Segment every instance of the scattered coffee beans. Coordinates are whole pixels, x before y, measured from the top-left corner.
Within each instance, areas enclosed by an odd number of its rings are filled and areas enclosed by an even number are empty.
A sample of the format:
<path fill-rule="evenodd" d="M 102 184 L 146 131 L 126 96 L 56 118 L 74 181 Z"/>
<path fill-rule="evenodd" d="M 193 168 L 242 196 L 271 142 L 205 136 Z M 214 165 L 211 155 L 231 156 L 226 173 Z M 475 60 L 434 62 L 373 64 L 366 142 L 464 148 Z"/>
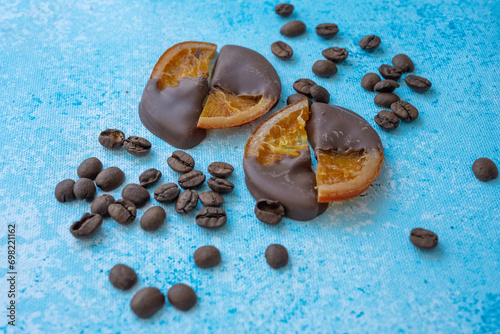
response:
<path fill-rule="evenodd" d="M 292 37 L 297 36 L 303 34 L 306 30 L 306 25 L 301 21 L 295 20 L 297 21 L 292 21 L 287 23 L 283 25 L 280 31 L 281 34 L 288 37 Z"/>
<path fill-rule="evenodd" d="M 384 80 L 377 83 L 374 88 L 374 91 L 379 92 L 393 92 L 395 89 L 400 87 L 399 83 L 393 80 Z"/>
<path fill-rule="evenodd" d="M 415 68 L 414 64 L 410 58 L 407 55 L 403 54 L 399 54 L 395 56 L 394 56 L 392 60 L 392 62 L 393 66 L 400 69 L 404 73 L 409 72 L 413 72 Z"/>
<path fill-rule="evenodd" d="M 382 110 L 374 117 L 375 123 L 384 130 L 389 131 L 396 129 L 399 125 L 400 122 L 398 116 L 397 116 L 392 112 L 388 110 Z"/>
<path fill-rule="evenodd" d="M 139 177 L 139 181 L 141 186 L 146 187 L 148 187 L 154 184 L 159 181 L 162 176 L 162 172 L 154 168 L 151 168 L 142 173 Z"/>
<path fill-rule="evenodd" d="M 107 148 L 111 149 L 115 149 L 120 148 L 122 147 L 125 140 L 125 136 L 123 132 L 119 130 L 115 129 L 108 129 L 102 132 L 101 132 L 98 139 L 101 145 Z"/>
<path fill-rule="evenodd" d="M 311 93 L 310 91 L 312 87 L 316 85 L 317 84 L 313 81 L 309 79 L 303 78 L 296 80 L 293 85 L 294 90 L 301 94 L 308 96 L 310 97 Z"/>
<path fill-rule="evenodd" d="M 137 184 L 129 184 L 123 188 L 122 193 L 122 198 L 126 200 L 128 200 L 135 204 L 135 206 L 139 208 L 144 206 L 149 200 L 150 199 L 150 195 L 148 191 L 143 187 Z"/>
<path fill-rule="evenodd" d="M 77 175 L 81 178 L 87 178 L 93 180 L 94 180 L 101 171 L 103 167 L 103 166 L 101 162 L 98 158 L 92 157 L 83 161 L 79 166 L 77 170 Z"/>
<path fill-rule="evenodd" d="M 221 260 L 221 255 L 219 251 L 216 247 L 212 246 L 202 246 L 195 251 L 194 256 L 194 261 L 197 266 L 201 268 L 211 268 L 219 264 Z"/>
<path fill-rule="evenodd" d="M 361 85 L 365 90 L 370 91 L 374 91 L 374 88 L 377 83 L 381 81 L 381 78 L 375 73 L 368 73 L 364 75 L 361 81 Z"/>
<path fill-rule="evenodd" d="M 70 232 L 75 238 L 80 239 L 87 239 L 91 237 L 96 234 L 101 227 L 103 220 L 102 216 L 98 214 L 91 213 L 84 213 L 80 220 L 73 223 L 70 228 Z"/>
<path fill-rule="evenodd" d="M 154 192 L 154 196 L 155 200 L 161 203 L 170 203 L 175 201 L 178 197 L 180 193 L 180 189 L 178 187 L 175 183 L 168 183 L 166 184 L 160 185 L 160 186 L 156 188 Z"/>
<path fill-rule="evenodd" d="M 223 162 L 212 162 L 208 167 L 208 171 L 212 176 L 222 178 L 226 178 L 232 175 L 234 168 L 233 166 L 227 163 Z"/>
<path fill-rule="evenodd" d="M 382 92 L 377 94 L 374 98 L 374 103 L 379 106 L 384 107 L 389 107 L 395 102 L 399 101 L 400 99 L 398 96 L 393 93 L 386 92 Z"/>
<path fill-rule="evenodd" d="M 428 91 L 431 87 L 432 85 L 430 81 L 425 78 L 413 75 L 409 75 L 405 77 L 405 82 L 410 89 L 417 92 L 424 92 Z"/>
<path fill-rule="evenodd" d="M 108 208 L 109 215 L 118 223 L 123 225 L 127 225 L 131 223 L 135 220 L 137 212 L 135 204 L 130 201 L 124 199 L 120 199 L 114 203 L 109 205 Z"/>
<path fill-rule="evenodd" d="M 359 45 L 363 50 L 373 50 L 378 48 L 381 43 L 381 41 L 380 37 L 373 35 L 369 35 L 364 37 L 360 40 Z"/>
<path fill-rule="evenodd" d="M 109 205 L 113 204 L 115 201 L 114 197 L 108 194 L 105 194 L 98 197 L 92 202 L 91 207 L 91 213 L 95 213 L 99 214 L 103 217 L 108 217 L 109 215 L 108 209 Z"/>
<path fill-rule="evenodd" d="M 121 290 L 129 290 L 134 286 L 137 281 L 137 275 L 133 269 L 126 265 L 122 264 L 117 264 L 110 270 L 109 275 L 109 280 L 112 285 L 117 288 Z"/>
<path fill-rule="evenodd" d="M 284 3 L 283 3 L 275 6 L 274 11 L 275 9 L 275 13 L 282 17 L 287 17 L 291 15 L 294 9 L 294 6 L 290 4 Z"/>
<path fill-rule="evenodd" d="M 117 167 L 110 167 L 101 171 L 97 176 L 95 180 L 96 185 L 104 191 L 111 191 L 119 187 L 123 183 L 125 179 L 125 175 L 122 170 Z"/>
<path fill-rule="evenodd" d="M 382 77 L 386 79 L 394 80 L 398 80 L 401 78 L 403 71 L 398 68 L 385 64 L 384 64 L 379 67 L 379 71 Z"/>
<path fill-rule="evenodd" d="M 55 191 L 55 195 L 56 199 L 60 202 L 65 202 L 75 200 L 76 198 L 74 194 L 73 190 L 75 183 L 75 181 L 70 179 L 66 179 L 59 182 L 56 186 Z"/>
<path fill-rule="evenodd" d="M 335 63 L 341 63 L 347 59 L 349 53 L 348 52 L 345 48 L 333 47 L 326 49 L 322 51 L 322 55 L 328 60 L 332 61 Z"/>
<path fill-rule="evenodd" d="M 311 106 L 312 102 L 310 98 L 305 95 L 297 93 L 298 94 L 293 94 L 288 97 L 287 100 L 287 105 L 300 101 L 305 98 L 308 100 L 309 107 Z"/>
<path fill-rule="evenodd" d="M 268 246 L 265 252 L 265 257 L 267 261 L 267 262 L 272 268 L 277 269 L 284 267 L 288 262 L 288 253 L 285 247 L 281 245 L 277 244 L 270 244 L 272 245 Z"/>
<path fill-rule="evenodd" d="M 147 140 L 143 138 L 136 136 L 129 136 L 125 141 L 123 145 L 126 151 L 131 154 L 135 156 L 142 156 L 147 155 L 150 151 L 152 146 L 150 142 Z"/>
<path fill-rule="evenodd" d="M 140 225 L 142 229 L 148 231 L 152 231 L 156 230 L 161 227 L 164 222 L 166 218 L 166 212 L 162 207 L 158 206 L 153 206 L 146 210 L 142 217 L 141 216 Z"/>
<path fill-rule="evenodd" d="M 76 198 L 80 200 L 86 200 L 87 202 L 91 202 L 94 198 L 96 194 L 96 187 L 94 183 L 91 179 L 86 178 L 82 178 L 78 180 L 77 180 L 73 188 L 73 192 Z"/>
<path fill-rule="evenodd" d="M 178 183 L 181 188 L 186 189 L 195 188 L 202 185 L 206 178 L 204 174 L 200 171 L 196 170 L 193 170 L 189 172 L 181 175 L 178 179 Z"/>
<path fill-rule="evenodd" d="M 317 102 L 328 103 L 330 100 L 330 93 L 323 87 L 319 85 L 316 85 L 311 88 L 311 95 L 313 99 Z"/>
<path fill-rule="evenodd" d="M 429 250 L 435 248 L 438 244 L 438 236 L 434 233 L 428 230 L 420 228 L 416 228 L 411 231 L 410 240 L 412 244 L 418 248 L 425 250 Z"/>
<path fill-rule="evenodd" d="M 156 288 L 152 287 L 147 287 L 138 291 L 134 296 L 131 301 L 130 305 L 132 310 L 138 317 L 143 318 L 149 318 L 159 311 L 165 302 L 165 297 L 161 291 Z"/>
<path fill-rule="evenodd" d="M 281 59 L 287 59 L 291 58 L 293 54 L 293 50 L 289 45 L 284 42 L 280 41 L 276 41 L 278 42 L 274 42 L 271 46 L 271 50 L 273 54 L 277 57 Z"/>
<path fill-rule="evenodd" d="M 484 182 L 497 178 L 499 173 L 496 165 L 491 159 L 485 158 L 479 158 L 474 162 L 472 166 L 472 170 L 476 178 L 481 181 Z"/>
<path fill-rule="evenodd" d="M 312 70 L 315 75 L 322 77 L 330 77 L 335 74 L 337 73 L 337 67 L 334 62 L 333 62 L 329 60 L 317 60 L 313 65 Z"/>
<path fill-rule="evenodd" d="M 197 205 L 198 201 L 198 194 L 196 190 L 186 189 L 178 198 L 175 207 L 175 211 L 180 214 L 186 214 L 194 210 Z"/>
<path fill-rule="evenodd" d="M 398 101 L 391 104 L 391 109 L 395 115 L 399 117 L 401 120 L 406 122 L 413 121 L 418 118 L 419 113 L 417 109 L 412 105 L 409 103 L 405 101 Z"/>
<path fill-rule="evenodd" d="M 227 180 L 222 178 L 217 178 L 211 177 L 207 182 L 209 188 L 216 192 L 224 194 L 230 193 L 234 188 L 234 184 Z"/>
<path fill-rule="evenodd" d="M 167 159 L 167 163 L 170 167 L 170 168 L 176 172 L 181 173 L 186 173 L 192 171 L 195 165 L 195 162 L 191 155 L 183 151 L 177 150 L 172 153 L 172 156 Z"/>
<path fill-rule="evenodd" d="M 196 213 L 196 223 L 201 227 L 207 229 L 217 229 L 225 225 L 227 221 L 227 217 L 225 212 L 223 209 L 216 207 L 205 207 Z"/>
<path fill-rule="evenodd" d="M 187 311 L 193 307 L 197 302 L 197 297 L 193 289 L 185 284 L 180 283 L 172 286 L 169 290 L 167 294 L 168 300 L 172 305 L 178 309 L 183 311 Z"/>
<path fill-rule="evenodd" d="M 339 31 L 338 27 L 336 24 L 330 23 L 324 23 L 316 26 L 315 30 L 317 35 L 325 39 L 329 39 L 334 37 L 335 36 L 336 36 Z"/>
<path fill-rule="evenodd" d="M 214 191 L 205 191 L 207 192 L 203 192 L 199 193 L 199 199 L 203 206 L 208 207 L 220 207 L 224 203 L 224 199 L 223 198 L 220 194 Z"/>
<path fill-rule="evenodd" d="M 275 201 L 267 199 L 260 199 L 257 203 L 254 209 L 255 214 L 258 219 L 262 222 L 269 225 L 275 225 L 281 222 L 282 217 L 285 213 L 285 210 L 283 206 L 279 201 Z"/>

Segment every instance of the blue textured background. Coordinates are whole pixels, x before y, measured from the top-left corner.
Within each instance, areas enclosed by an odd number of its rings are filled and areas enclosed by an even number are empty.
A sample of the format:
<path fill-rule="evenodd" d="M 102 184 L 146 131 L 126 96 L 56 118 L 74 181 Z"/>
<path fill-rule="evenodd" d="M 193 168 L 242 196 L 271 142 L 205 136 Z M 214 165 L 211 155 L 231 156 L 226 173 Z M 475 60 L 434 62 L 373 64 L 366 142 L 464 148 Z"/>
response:
<path fill-rule="evenodd" d="M 475 179 L 471 171 L 472 161 L 484 155 L 500 165 L 500 6 L 498 1 L 339 1 L 295 0 L 295 13 L 289 18 L 278 17 L 272 9 L 277 2 L 61 0 L 57 1 L 1 0 L 0 7 L 0 113 L 2 124 L 0 167 L 1 249 L 6 252 L 6 224 L 16 223 L 18 237 L 17 329 L 27 332 L 146 332 L 301 332 L 443 333 L 500 332 L 500 179 L 484 184 Z M 257 222 L 252 211 L 254 202 L 245 187 L 241 161 L 244 144 L 258 122 L 235 129 L 211 132 L 203 143 L 190 151 L 202 172 L 214 160 L 226 161 L 236 166 L 232 180 L 237 189 L 225 197 L 229 224 L 219 231 L 206 231 L 194 224 L 194 213 L 179 217 L 170 205 L 164 205 L 169 221 L 157 232 L 147 233 L 139 228 L 139 217 L 131 226 L 122 226 L 107 218 L 101 231 L 90 241 L 78 241 L 69 234 L 69 225 L 90 208 L 86 202 L 57 203 L 52 192 L 61 179 L 77 178 L 76 167 L 87 157 L 96 156 L 107 166 L 118 166 L 126 172 L 126 183 L 136 182 L 141 172 L 154 166 L 164 172 L 163 183 L 177 180 L 165 161 L 174 148 L 151 135 L 138 120 L 137 108 L 144 86 L 157 59 L 170 45 L 187 40 L 200 40 L 219 44 L 238 44 L 262 52 L 276 68 L 283 82 L 283 96 L 274 111 L 282 108 L 296 78 L 309 77 L 330 90 L 333 103 L 352 109 L 366 118 L 380 134 L 387 156 L 380 176 L 364 195 L 350 201 L 332 204 L 326 213 L 312 222 L 285 221 L 275 228 Z M 372 102 L 374 94 L 363 91 L 359 83 L 362 75 L 389 61 L 397 53 L 407 53 L 416 63 L 416 73 L 432 80 L 433 88 L 425 94 L 414 93 L 403 83 L 396 93 L 419 108 L 420 118 L 388 134 L 377 128 L 372 119 L 379 109 Z M 185 282 L 196 290 L 200 302 L 190 312 L 180 312 L 167 303 L 151 320 L 140 320 L 130 310 L 129 303 L 136 290 L 153 285 L 166 293 L 171 284 Z M 154 144 L 150 155 L 139 159 L 123 151 L 109 151 L 98 145 L 98 132 L 109 127 L 122 129 L 126 135 L 144 136 Z M 328 46 L 346 47 L 351 54 L 335 76 L 325 80 L 314 76 L 310 68 Z M 139 282 L 131 291 L 123 292 L 111 287 L 106 275 L 115 263 L 126 263 L 138 272 Z M 192 259 L 193 250 L 208 243 L 221 249 L 223 263 L 210 271 L 196 268 Z M 413 227 L 425 227 L 439 234 L 440 244 L 434 251 L 421 252 L 407 240 Z M 278 242 L 289 248 L 290 264 L 282 270 L 271 270 L 263 258 L 266 246 Z M 304 20 L 308 33 L 294 39 L 279 35 L 280 26 L 293 19 Z M 296 52 L 290 61 L 282 61 L 271 55 L 270 44 L 284 39 Z M 314 32 L 315 25 L 325 22 L 337 23 L 341 31 L 332 41 L 321 40 Z M 356 46 L 361 37 L 372 32 L 382 37 L 382 46 L 371 54 Z M 13 331 L 5 324 L 7 282 L 2 278 L 0 331 Z M 121 188 L 110 193 L 119 199 Z M 6 255 L 0 254 L 3 273 Z"/>

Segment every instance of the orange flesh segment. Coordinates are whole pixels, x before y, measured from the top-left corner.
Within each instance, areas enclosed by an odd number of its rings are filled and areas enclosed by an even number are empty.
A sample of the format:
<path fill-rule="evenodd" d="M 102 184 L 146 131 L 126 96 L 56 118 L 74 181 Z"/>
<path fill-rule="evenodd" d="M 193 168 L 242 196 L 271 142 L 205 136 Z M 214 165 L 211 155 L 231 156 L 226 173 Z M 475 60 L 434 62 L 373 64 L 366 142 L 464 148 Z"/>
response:
<path fill-rule="evenodd" d="M 352 180 L 359 176 L 366 162 L 366 158 L 363 152 L 353 152 L 345 154 L 331 154 L 320 150 L 317 155 L 318 165 L 316 173 L 317 185 L 330 184 L 334 184 Z"/>

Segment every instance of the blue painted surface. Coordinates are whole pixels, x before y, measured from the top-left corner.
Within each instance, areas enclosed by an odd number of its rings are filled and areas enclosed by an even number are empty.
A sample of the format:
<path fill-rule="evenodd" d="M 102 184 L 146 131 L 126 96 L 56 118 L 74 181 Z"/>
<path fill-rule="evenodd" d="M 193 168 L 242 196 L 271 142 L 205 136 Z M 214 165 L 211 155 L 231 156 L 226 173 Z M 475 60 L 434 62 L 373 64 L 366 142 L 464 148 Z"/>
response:
<path fill-rule="evenodd" d="M 18 316 L 16 329 L 29 333 L 206 332 L 397 333 L 491 333 L 500 331 L 500 179 L 484 184 L 475 179 L 471 171 L 472 162 L 483 155 L 500 164 L 500 107 L 498 75 L 500 71 L 500 4 L 496 1 L 351 1 L 331 2 L 306 0 L 294 2 L 296 12 L 289 18 L 280 18 L 272 11 L 276 1 L 253 2 L 235 1 L 134 1 L 94 0 L 25 1 L 1 0 L 0 7 L 0 113 L 3 125 L 0 149 L 0 201 L 2 230 L 11 222 L 17 225 L 18 259 Z M 126 227 L 107 219 L 99 233 L 90 241 L 75 240 L 68 231 L 70 224 L 90 208 L 86 202 L 57 203 L 52 193 L 59 180 L 76 177 L 76 166 L 87 157 L 96 156 L 107 166 L 118 166 L 126 172 L 127 182 L 136 182 L 141 172 L 154 166 L 163 172 L 163 183 L 177 180 L 165 161 L 174 148 L 151 135 L 138 120 L 137 109 L 142 90 L 157 59 L 170 45 L 187 40 L 200 40 L 219 44 L 238 44 L 261 52 L 276 68 L 283 82 L 283 95 L 275 111 L 284 106 L 295 79 L 308 76 L 331 91 L 331 102 L 356 111 L 377 128 L 385 148 L 386 159 L 380 176 L 364 195 L 350 201 L 332 204 L 325 214 L 311 222 L 297 222 L 286 219 L 277 227 L 264 226 L 254 218 L 252 198 L 245 187 L 241 159 L 246 140 L 259 122 L 231 130 L 211 131 L 204 143 L 189 151 L 197 160 L 197 167 L 205 172 L 210 161 L 223 160 L 237 167 L 231 179 L 237 189 L 225 197 L 228 225 L 219 231 L 201 230 L 194 222 L 194 213 L 179 217 L 170 205 L 164 205 L 169 220 L 157 233 L 142 232 L 137 221 Z M 407 53 L 416 63 L 416 73 L 432 80 L 433 88 L 423 95 L 410 91 L 403 82 L 397 93 L 420 109 L 419 119 L 390 133 L 381 132 L 372 120 L 379 109 L 372 102 L 374 94 L 363 91 L 359 84 L 362 74 L 374 71 L 398 53 Z M 128 306 L 135 291 L 153 285 L 166 293 L 170 286 L 180 281 L 194 287 L 200 302 L 190 312 L 180 312 L 167 303 L 151 320 L 139 320 Z M 98 132 L 108 127 L 121 129 L 128 135 L 144 136 L 154 144 L 149 157 L 132 157 L 123 150 L 110 152 L 97 143 Z M 321 57 L 321 50 L 330 46 L 346 47 L 351 54 L 331 79 L 315 78 L 310 66 Z M 140 282 L 129 292 L 118 291 L 109 284 L 107 274 L 115 263 L 126 263 L 137 271 Z M 191 256 L 196 248 L 209 243 L 221 249 L 223 262 L 215 269 L 201 270 L 195 267 Z M 413 227 L 425 227 L 439 234 L 439 248 L 423 253 L 407 240 Z M 289 249 L 291 263 L 282 270 L 270 270 L 262 254 L 270 243 L 281 243 Z M 305 35 L 289 39 L 279 35 L 280 26 L 293 19 L 302 19 L 308 27 Z M 294 47 L 294 58 L 281 62 L 270 53 L 270 43 L 282 39 Z M 325 22 L 337 23 L 341 31 L 332 41 L 321 40 L 314 32 L 314 25 Z M 370 54 L 356 46 L 361 37 L 372 32 L 382 37 L 382 47 Z M 5 319 L 7 284 L 1 279 L 1 331 L 14 332 Z M 0 232 L 1 246 L 6 249 L 5 231 Z M 120 198 L 121 188 L 110 193 Z"/>

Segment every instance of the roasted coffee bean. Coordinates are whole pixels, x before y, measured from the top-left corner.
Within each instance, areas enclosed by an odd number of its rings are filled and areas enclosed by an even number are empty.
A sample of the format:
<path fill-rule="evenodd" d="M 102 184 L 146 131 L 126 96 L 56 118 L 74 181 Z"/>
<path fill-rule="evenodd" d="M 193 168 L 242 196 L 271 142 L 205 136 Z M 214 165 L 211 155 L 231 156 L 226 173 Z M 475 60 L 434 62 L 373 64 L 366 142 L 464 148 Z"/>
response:
<path fill-rule="evenodd" d="M 102 163 L 98 158 L 92 157 L 83 161 L 79 166 L 77 170 L 77 174 L 79 178 L 87 178 L 93 180 L 94 180 L 101 171 L 103 167 Z"/>
<path fill-rule="evenodd" d="M 333 62 L 329 60 L 317 60 L 313 65 L 312 70 L 315 75 L 322 77 L 330 77 L 335 74 L 337 73 L 337 67 L 334 62 Z"/>
<path fill-rule="evenodd" d="M 323 87 L 319 85 L 316 85 L 311 88 L 311 95 L 313 99 L 317 102 L 328 103 L 330 100 L 330 93 Z"/>
<path fill-rule="evenodd" d="M 117 288 L 121 290 L 128 290 L 132 288 L 136 284 L 137 280 L 137 275 L 133 269 L 126 265 L 122 264 L 117 264 L 110 270 L 109 275 L 109 280 L 112 285 Z"/>
<path fill-rule="evenodd" d="M 397 116 L 392 112 L 388 110 L 382 110 L 374 117 L 375 123 L 384 130 L 389 131 L 396 129 L 399 125 L 400 122 L 398 116 Z"/>
<path fill-rule="evenodd" d="M 73 223 L 70 228 L 70 232 L 75 238 L 80 239 L 87 239 L 91 237 L 96 234 L 101 227 L 103 220 L 102 216 L 98 214 L 91 213 L 84 213 L 80 220 Z"/>
<path fill-rule="evenodd" d="M 197 302 L 197 298 L 196 294 L 192 288 L 184 284 L 180 283 L 172 286 L 169 290 L 167 294 L 168 300 L 172 305 L 178 309 L 183 311 L 187 311 L 193 307 Z"/>
<path fill-rule="evenodd" d="M 267 262 L 272 268 L 277 269 L 284 267 L 288 262 L 289 257 L 286 249 L 284 246 L 277 244 L 270 244 L 272 245 L 268 246 L 265 252 L 265 257 L 267 261 Z"/>
<path fill-rule="evenodd" d="M 80 200 L 87 200 L 85 201 L 90 202 L 95 198 L 96 192 L 96 187 L 94 183 L 91 179 L 85 178 L 79 178 L 81 179 L 77 180 L 73 187 L 73 192 L 76 198 Z"/>
<path fill-rule="evenodd" d="M 381 81 L 381 78 L 375 73 L 368 73 L 364 75 L 361 81 L 361 85 L 365 90 L 370 91 L 374 91 L 374 88 L 377 83 Z"/>
<path fill-rule="evenodd" d="M 158 206 L 153 206 L 146 210 L 142 217 L 141 216 L 140 225 L 142 229 L 148 231 L 152 231 L 156 230 L 161 227 L 164 222 L 166 218 L 166 212 L 162 207 Z"/>
<path fill-rule="evenodd" d="M 224 194 L 230 193 L 234 188 L 234 184 L 227 180 L 226 179 L 218 178 L 211 177 L 207 182 L 209 188 L 216 192 Z"/>
<path fill-rule="evenodd" d="M 161 203 L 170 203 L 175 201 L 178 197 L 181 191 L 175 183 L 168 183 L 166 184 L 160 185 L 160 186 L 156 188 L 154 192 L 154 196 L 155 200 Z"/>
<path fill-rule="evenodd" d="M 315 30 L 317 35 L 325 39 L 329 39 L 334 37 L 335 36 L 336 36 L 339 31 L 338 27 L 336 24 L 330 23 L 324 23 L 316 26 Z"/>
<path fill-rule="evenodd" d="M 386 79 L 394 80 L 398 80 L 400 79 L 402 75 L 402 71 L 398 68 L 385 64 L 384 64 L 379 67 L 379 71 L 382 77 Z"/>
<path fill-rule="evenodd" d="M 131 154 L 135 156 L 142 156 L 146 155 L 150 152 L 152 145 L 149 141 L 141 137 L 135 136 L 129 136 L 125 141 L 123 145 L 126 151 Z"/>
<path fill-rule="evenodd" d="M 195 188 L 202 185 L 206 178 L 204 174 L 200 171 L 196 170 L 193 170 L 189 172 L 181 175 L 178 179 L 178 183 L 181 188 L 186 189 Z"/>
<path fill-rule="evenodd" d="M 139 177 L 140 185 L 144 187 L 148 187 L 154 184 L 159 181 L 162 176 L 162 172 L 154 168 L 151 168 L 142 173 Z"/>
<path fill-rule="evenodd" d="M 399 101 L 400 99 L 398 96 L 393 93 L 386 92 L 382 92 L 377 94 L 374 98 L 374 103 L 379 106 L 384 107 L 389 107 L 395 102 Z"/>
<path fill-rule="evenodd" d="M 481 181 L 484 182 L 497 178 L 499 173 L 496 164 L 490 159 L 482 157 L 478 159 L 474 162 L 472 166 L 472 170 L 476 178 Z"/>
<path fill-rule="evenodd" d="M 104 191 L 111 191 L 119 187 L 123 183 L 125 179 L 125 175 L 122 170 L 117 167 L 108 167 L 100 172 L 97 176 L 95 180 L 96 185 Z"/>
<path fill-rule="evenodd" d="M 136 207 L 134 203 L 128 200 L 121 199 L 110 205 L 109 204 L 108 209 L 109 215 L 118 223 L 123 225 L 127 225 L 131 223 L 135 220 L 137 212 Z"/>
<path fill-rule="evenodd" d="M 198 201 L 198 194 L 196 190 L 186 189 L 178 198 L 175 207 L 175 211 L 180 214 L 186 214 L 192 211 L 196 208 Z"/>
<path fill-rule="evenodd" d="M 150 197 L 150 195 L 148 191 L 143 187 L 137 184 L 129 184 L 123 188 L 122 193 L 122 198 L 130 201 L 135 204 L 138 208 L 142 207 L 149 201 Z"/>
<path fill-rule="evenodd" d="M 399 54 L 395 56 L 394 56 L 392 60 L 392 63 L 394 67 L 401 69 L 403 73 L 409 72 L 413 72 L 415 68 L 413 63 L 412 61 L 407 55 L 403 54 Z"/>
<path fill-rule="evenodd" d="M 281 222 L 282 217 L 285 213 L 285 210 L 283 206 L 279 201 L 275 201 L 267 199 L 259 199 L 254 209 L 255 214 L 258 219 L 262 222 L 269 225 L 275 225 Z"/>
<path fill-rule="evenodd" d="M 75 181 L 70 179 L 66 179 L 59 182 L 56 186 L 55 191 L 55 195 L 56 199 L 60 202 L 64 202 L 71 201 L 76 199 L 75 195 L 73 191 L 73 188 L 75 184 Z"/>
<path fill-rule="evenodd" d="M 194 261 L 197 266 L 201 268 L 211 268 L 219 264 L 221 260 L 221 256 L 220 251 L 216 247 L 212 246 L 202 246 L 195 251 L 194 256 Z"/>
<path fill-rule="evenodd" d="M 232 175 L 234 168 L 233 166 L 227 163 L 223 162 L 213 162 L 207 167 L 208 171 L 212 176 L 222 178 L 226 178 Z"/>
<path fill-rule="evenodd" d="M 348 52 L 345 48 L 333 47 L 326 49 L 322 51 L 322 55 L 328 60 L 332 61 L 335 63 L 341 63 L 347 59 L 349 53 Z"/>
<path fill-rule="evenodd" d="M 293 85 L 294 90 L 298 93 L 308 96 L 310 96 L 310 90 L 312 87 L 316 85 L 317 84 L 313 81 L 309 79 L 303 78 L 296 80 Z"/>
<path fill-rule="evenodd" d="M 381 43 L 381 38 L 375 35 L 367 35 L 360 40 L 359 45 L 363 50 L 373 50 L 378 48 Z"/>
<path fill-rule="evenodd" d="M 105 194 L 98 197 L 92 202 L 91 207 L 91 213 L 95 213 L 99 214 L 103 217 L 108 217 L 109 215 L 108 209 L 109 205 L 113 204 L 115 201 L 114 197 L 108 194 Z"/>
<path fill-rule="evenodd" d="M 405 81 L 408 87 L 414 91 L 419 92 L 425 92 L 429 90 L 431 88 L 432 84 L 428 79 L 421 77 L 413 75 L 409 75 L 405 77 Z"/>
<path fill-rule="evenodd" d="M 291 15 L 294 9 L 294 6 L 290 4 L 284 3 L 283 3 L 275 6 L 274 11 L 275 9 L 275 13 L 282 17 L 287 17 Z"/>
<path fill-rule="evenodd" d="M 410 240 L 412 244 L 418 248 L 425 250 L 429 250 L 435 248 L 438 244 L 438 236 L 431 231 L 424 229 L 420 228 L 416 228 L 411 231 Z"/>
<path fill-rule="evenodd" d="M 165 296 L 161 291 L 156 288 L 152 287 L 147 287 L 138 291 L 134 296 L 131 301 L 130 306 L 132 310 L 138 317 L 146 319 L 151 317 L 161 309 L 165 303 Z"/>
<path fill-rule="evenodd" d="M 125 140 L 125 136 L 123 132 L 119 130 L 115 129 L 108 129 L 100 133 L 98 140 L 102 146 L 107 147 L 105 148 L 114 149 L 120 148 L 122 147 Z"/>
<path fill-rule="evenodd" d="M 293 50 L 289 45 L 284 42 L 280 41 L 276 41 L 278 42 L 274 42 L 271 46 L 271 50 L 273 54 L 277 57 L 281 59 L 287 59 L 291 58 L 293 54 Z"/>
<path fill-rule="evenodd" d="M 398 101 L 391 104 L 391 109 L 394 113 L 397 117 L 398 116 L 401 120 L 406 122 L 413 121 L 418 118 L 419 113 L 417 109 L 412 105 L 409 103 L 405 101 Z"/>
<path fill-rule="evenodd" d="M 393 92 L 395 89 L 400 87 L 399 83 L 393 80 L 384 80 L 377 83 L 374 88 L 374 91 L 379 92 Z"/>
<path fill-rule="evenodd" d="M 227 217 L 225 212 L 223 209 L 216 207 L 205 207 L 196 213 L 196 223 L 201 227 L 207 229 L 217 229 L 225 225 L 227 221 Z"/>
<path fill-rule="evenodd" d="M 297 21 L 292 21 L 287 23 L 283 25 L 280 31 L 281 34 L 288 37 L 292 37 L 297 36 L 303 34 L 306 30 L 306 25 L 301 21 L 295 20 Z"/>
<path fill-rule="evenodd" d="M 192 171 L 195 165 L 195 162 L 191 155 L 183 151 L 177 150 L 172 153 L 172 156 L 167 159 L 167 163 L 170 167 L 170 168 L 176 172 L 181 173 L 186 173 Z"/>
<path fill-rule="evenodd" d="M 223 198 L 219 193 L 212 191 L 205 191 L 207 192 L 203 192 L 199 193 L 199 199 L 203 206 L 208 207 L 220 207 L 224 203 L 224 199 Z"/>
<path fill-rule="evenodd" d="M 309 107 L 311 106 L 312 102 L 310 98 L 305 95 L 297 93 L 298 94 L 293 94 L 288 97 L 287 100 L 287 105 L 289 105 L 296 102 L 300 101 L 305 98 L 308 100 Z"/>

